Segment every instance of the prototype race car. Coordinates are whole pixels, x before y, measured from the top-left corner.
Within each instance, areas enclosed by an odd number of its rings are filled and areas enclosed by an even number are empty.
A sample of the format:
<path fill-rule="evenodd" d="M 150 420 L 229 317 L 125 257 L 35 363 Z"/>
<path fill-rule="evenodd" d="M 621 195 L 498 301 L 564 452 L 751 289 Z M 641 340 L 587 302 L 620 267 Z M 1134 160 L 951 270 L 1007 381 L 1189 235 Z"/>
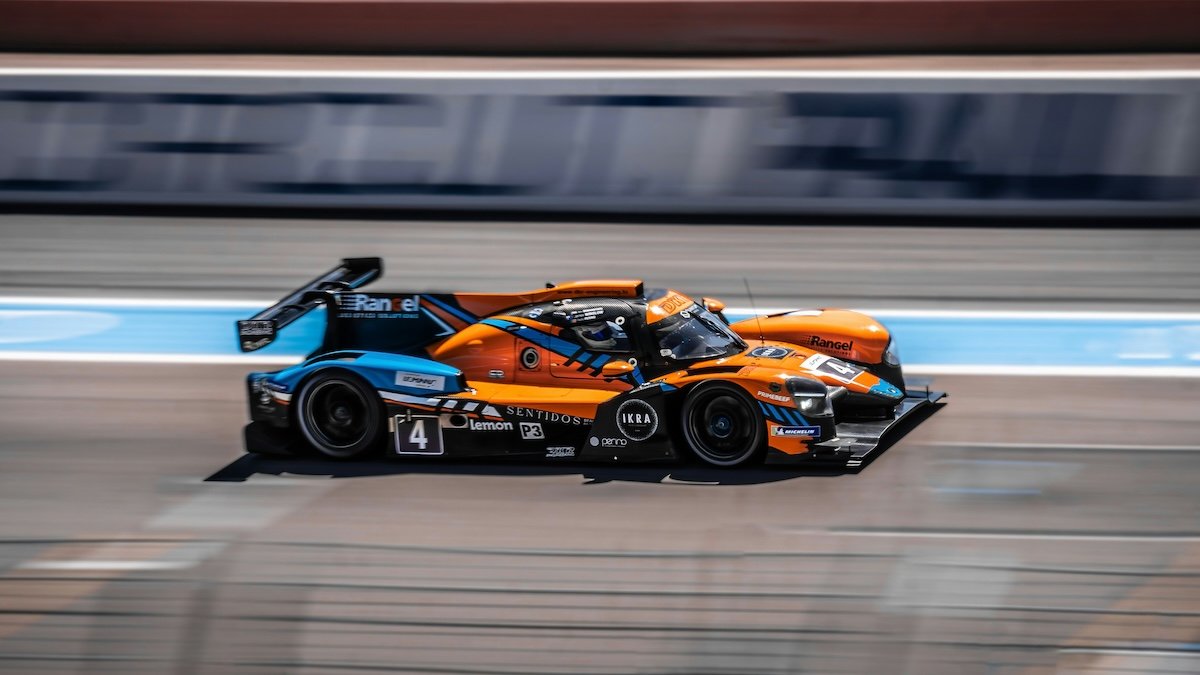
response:
<path fill-rule="evenodd" d="M 904 417 L 943 398 L 942 392 L 906 391 L 900 362 L 888 329 L 864 314 L 833 309 L 788 312 L 728 323 L 720 301 L 706 298 L 698 302 L 673 290 L 645 290 L 641 281 L 607 280 L 563 283 L 524 293 L 368 293 L 357 290 L 382 275 L 382 262 L 376 258 L 349 259 L 254 317 L 237 323 L 241 350 L 250 352 L 270 344 L 284 327 L 323 304 L 327 311 L 323 342 L 304 363 L 275 372 L 248 375 L 251 423 L 244 430 L 247 451 L 291 454 L 313 449 L 331 458 L 350 459 L 384 447 L 391 456 L 498 457 L 542 458 L 560 461 L 654 461 L 692 455 L 713 466 L 730 467 L 756 461 L 785 464 L 825 461 L 857 467 Z"/>

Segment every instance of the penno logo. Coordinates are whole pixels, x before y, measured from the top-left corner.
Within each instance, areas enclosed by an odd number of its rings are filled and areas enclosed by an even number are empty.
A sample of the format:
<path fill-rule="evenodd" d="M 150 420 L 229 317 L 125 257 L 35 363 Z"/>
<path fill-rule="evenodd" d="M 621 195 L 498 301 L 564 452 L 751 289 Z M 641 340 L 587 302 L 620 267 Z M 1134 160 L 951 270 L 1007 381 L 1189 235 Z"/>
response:
<path fill-rule="evenodd" d="M 617 412 L 617 429 L 627 438 L 634 441 L 643 441 L 649 439 L 657 431 L 659 424 L 657 413 L 651 405 L 642 399 L 630 399 L 619 406 Z"/>

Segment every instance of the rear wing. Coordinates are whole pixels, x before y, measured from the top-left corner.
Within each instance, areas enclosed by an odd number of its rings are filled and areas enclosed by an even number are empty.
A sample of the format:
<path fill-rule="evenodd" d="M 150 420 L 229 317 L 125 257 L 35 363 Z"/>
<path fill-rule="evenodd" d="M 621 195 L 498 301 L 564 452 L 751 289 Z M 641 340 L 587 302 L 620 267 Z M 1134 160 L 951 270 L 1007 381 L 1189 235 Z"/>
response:
<path fill-rule="evenodd" d="M 250 352 L 260 349 L 273 342 L 279 331 L 322 304 L 330 297 L 327 293 L 352 290 L 362 287 L 382 275 L 383 266 L 381 258 L 346 258 L 336 267 L 293 292 L 275 304 L 248 319 L 237 321 L 238 338 L 241 351 Z"/>

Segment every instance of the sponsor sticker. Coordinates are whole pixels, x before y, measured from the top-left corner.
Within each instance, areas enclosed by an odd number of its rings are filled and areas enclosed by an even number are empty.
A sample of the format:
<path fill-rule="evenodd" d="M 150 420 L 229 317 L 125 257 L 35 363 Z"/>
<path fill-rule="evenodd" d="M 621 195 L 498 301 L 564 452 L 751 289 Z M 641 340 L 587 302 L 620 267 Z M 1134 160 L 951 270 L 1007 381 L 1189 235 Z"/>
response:
<path fill-rule="evenodd" d="M 574 324 L 581 323 L 589 323 L 598 319 L 604 315 L 605 309 L 602 307 L 590 307 L 581 309 L 566 311 L 562 310 L 554 312 L 555 316 L 568 323 Z"/>
<path fill-rule="evenodd" d="M 273 322 L 269 320 L 243 320 L 238 322 L 239 333 L 243 336 L 247 337 L 268 336 L 274 333 Z"/>
<path fill-rule="evenodd" d="M 782 359 L 791 354 L 793 350 L 778 346 L 762 346 L 750 351 L 749 356 L 761 358 Z"/>
<path fill-rule="evenodd" d="M 513 423 L 506 421 L 501 421 L 479 420 L 471 419 L 469 422 L 469 429 L 472 431 L 492 432 L 497 431 L 513 431 Z"/>
<path fill-rule="evenodd" d="M 439 376 L 401 371 L 397 371 L 395 378 L 395 385 L 411 388 L 435 391 L 441 391 L 445 389 L 445 380 L 444 376 Z"/>
<path fill-rule="evenodd" d="M 630 440 L 643 441 L 651 437 L 657 431 L 659 423 L 656 411 L 649 403 L 639 399 L 630 399 L 621 404 L 617 411 L 617 429 Z"/>
<path fill-rule="evenodd" d="M 766 392 L 767 391 L 758 390 L 755 394 L 759 397 L 768 400 L 783 403 L 792 403 L 792 399 L 790 397 L 783 395 Z"/>
<path fill-rule="evenodd" d="M 627 439 L 619 438 L 600 438 L 592 436 L 589 440 L 590 445 L 594 447 L 598 446 L 607 448 L 612 447 L 623 447 L 627 446 L 629 441 Z"/>
<path fill-rule="evenodd" d="M 337 302 L 339 313 L 348 318 L 412 319 L 419 317 L 421 308 L 420 295 L 416 294 L 410 296 L 388 297 L 381 297 L 363 293 L 350 293 L 337 295 Z"/>
<path fill-rule="evenodd" d="M 537 422 L 519 422 L 521 438 L 525 440 L 543 440 L 545 437 L 543 429 L 541 424 Z"/>
<path fill-rule="evenodd" d="M 552 446 L 546 448 L 546 458 L 566 458 L 575 456 L 575 448 L 571 446 Z"/>
<path fill-rule="evenodd" d="M 506 406 L 505 411 L 506 416 L 511 417 L 523 417 L 542 422 L 576 425 L 576 426 L 589 425 L 594 421 L 592 419 L 558 413 L 554 412 L 511 406 Z"/>
<path fill-rule="evenodd" d="M 844 352 L 849 352 L 853 349 L 854 341 L 839 341 L 826 339 L 815 335 L 810 337 L 809 346 L 819 349 L 826 350 Z"/>
<path fill-rule="evenodd" d="M 676 294 L 672 294 L 667 296 L 656 305 L 663 313 L 670 314 L 675 312 L 691 304 L 691 300 L 689 298 Z"/>
<path fill-rule="evenodd" d="M 809 437 L 818 438 L 821 433 L 820 427 L 814 426 L 773 426 L 771 435 L 779 437 Z"/>

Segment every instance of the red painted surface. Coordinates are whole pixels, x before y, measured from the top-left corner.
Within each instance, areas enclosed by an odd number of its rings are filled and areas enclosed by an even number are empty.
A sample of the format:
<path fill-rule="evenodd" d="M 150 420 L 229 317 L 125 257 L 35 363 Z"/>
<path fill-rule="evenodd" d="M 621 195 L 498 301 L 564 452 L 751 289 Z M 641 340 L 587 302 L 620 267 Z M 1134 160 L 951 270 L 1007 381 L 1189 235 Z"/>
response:
<path fill-rule="evenodd" d="M 50 51 L 312 53 L 583 54 L 722 54 L 948 52 L 1191 51 L 1200 48 L 1200 0 L 443 0 L 0 0 L 0 49 Z"/>

